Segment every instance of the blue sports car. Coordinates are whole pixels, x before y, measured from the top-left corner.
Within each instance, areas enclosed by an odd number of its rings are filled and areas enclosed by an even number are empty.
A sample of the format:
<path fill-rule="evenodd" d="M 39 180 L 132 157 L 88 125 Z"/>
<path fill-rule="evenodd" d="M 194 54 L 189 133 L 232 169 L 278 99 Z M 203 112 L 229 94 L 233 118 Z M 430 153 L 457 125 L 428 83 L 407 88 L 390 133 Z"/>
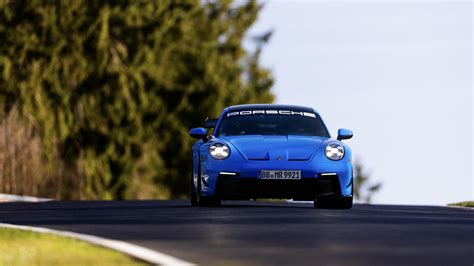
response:
<path fill-rule="evenodd" d="M 353 201 L 353 173 L 351 149 L 340 140 L 352 138 L 353 134 L 350 130 L 339 129 L 337 139 L 332 138 L 318 113 L 312 108 L 297 106 L 269 104 L 251 104 L 227 107 L 217 119 L 207 119 L 203 127 L 190 129 L 190 136 L 199 140 L 193 146 L 193 172 L 191 180 L 191 202 L 193 206 L 208 206 L 219 205 L 222 200 L 239 200 L 265 198 L 292 199 L 296 201 L 313 201 L 316 208 L 351 208 Z M 207 135 L 207 129 L 213 129 L 212 134 Z"/>

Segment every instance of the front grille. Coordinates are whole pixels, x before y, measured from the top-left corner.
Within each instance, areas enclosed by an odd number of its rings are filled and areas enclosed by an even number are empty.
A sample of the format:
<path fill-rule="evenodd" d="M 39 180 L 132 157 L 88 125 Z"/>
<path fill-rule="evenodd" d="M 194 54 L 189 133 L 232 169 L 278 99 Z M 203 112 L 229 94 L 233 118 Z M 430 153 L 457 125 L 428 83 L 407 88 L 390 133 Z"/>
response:
<path fill-rule="evenodd" d="M 316 178 L 303 178 L 299 180 L 263 180 L 255 178 L 242 178 L 233 176 L 219 175 L 218 178 L 216 188 L 216 196 L 217 196 L 223 199 L 280 198 L 300 200 L 313 200 L 319 197 L 328 196 L 340 196 L 340 190 L 339 181 L 337 176 L 332 176 Z"/>

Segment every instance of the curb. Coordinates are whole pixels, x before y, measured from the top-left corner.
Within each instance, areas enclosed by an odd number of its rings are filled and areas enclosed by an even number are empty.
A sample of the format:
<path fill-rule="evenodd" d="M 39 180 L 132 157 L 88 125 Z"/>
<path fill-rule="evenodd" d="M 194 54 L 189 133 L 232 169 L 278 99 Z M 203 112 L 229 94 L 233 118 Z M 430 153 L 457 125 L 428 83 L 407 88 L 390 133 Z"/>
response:
<path fill-rule="evenodd" d="M 19 195 L 7 194 L 0 193 L 0 202 L 43 202 L 52 201 L 52 199 L 44 198 L 40 198 L 36 197 Z"/>
<path fill-rule="evenodd" d="M 80 240 L 96 245 L 101 246 L 122 252 L 136 258 L 154 265 L 164 265 L 169 266 L 173 265 L 180 266 L 188 266 L 197 265 L 190 262 L 185 261 L 163 253 L 129 243 L 117 240 L 108 239 L 96 236 L 71 232 L 69 231 L 63 231 L 39 227 L 27 226 L 23 226 L 4 223 L 0 223 L 0 228 L 8 228 L 13 229 L 26 230 L 41 233 L 47 233 Z"/>
<path fill-rule="evenodd" d="M 458 206 L 452 206 L 448 205 L 446 206 L 442 206 L 444 207 L 455 208 L 467 210 L 474 211 L 474 207 Z"/>

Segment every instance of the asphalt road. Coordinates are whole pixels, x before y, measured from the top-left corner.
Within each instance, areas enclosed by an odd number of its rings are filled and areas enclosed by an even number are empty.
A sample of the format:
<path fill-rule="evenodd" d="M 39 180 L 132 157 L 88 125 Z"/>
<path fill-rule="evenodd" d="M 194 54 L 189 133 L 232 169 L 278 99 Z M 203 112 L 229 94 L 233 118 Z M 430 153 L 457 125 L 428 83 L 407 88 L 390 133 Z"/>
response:
<path fill-rule="evenodd" d="M 356 205 L 350 210 L 327 210 L 313 209 L 311 204 L 266 202 L 234 202 L 215 208 L 205 207 L 193 208 L 185 201 L 72 201 L 68 202 L 26 203 L 0 203 L 0 222 L 24 225 L 32 225 L 89 234 L 126 241 L 160 251 L 179 258 L 202 265 L 470 265 L 474 265 L 474 210 L 428 206 L 362 205 Z"/>

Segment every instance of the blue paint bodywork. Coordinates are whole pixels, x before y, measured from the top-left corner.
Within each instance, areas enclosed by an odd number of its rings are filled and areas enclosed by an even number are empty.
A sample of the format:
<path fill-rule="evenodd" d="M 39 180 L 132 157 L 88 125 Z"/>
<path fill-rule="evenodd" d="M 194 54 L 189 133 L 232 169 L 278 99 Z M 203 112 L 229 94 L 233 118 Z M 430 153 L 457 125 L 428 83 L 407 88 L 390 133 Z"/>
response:
<path fill-rule="evenodd" d="M 193 146 L 193 188 L 195 192 L 198 187 L 198 174 L 201 173 L 201 196 L 214 196 L 219 173 L 223 172 L 238 173 L 241 179 L 258 179 L 261 170 L 301 170 L 301 179 L 313 179 L 322 178 L 322 174 L 335 173 L 339 180 L 340 196 L 352 196 L 352 178 L 353 174 L 351 150 L 346 144 L 336 139 L 327 137 L 292 135 L 254 135 L 232 136 L 216 136 L 217 130 L 223 118 L 229 112 L 238 110 L 266 108 L 292 110 L 299 110 L 318 113 L 311 108 L 281 105 L 247 105 L 243 106 L 234 106 L 226 108 L 220 116 L 212 135 L 208 141 L 198 140 Z M 225 143 L 230 149 L 230 154 L 228 158 L 223 160 L 216 160 L 209 155 L 209 146 L 216 142 Z M 338 161 L 329 160 L 325 154 L 325 147 L 332 142 L 337 142 L 343 145 L 345 152 L 344 157 Z M 349 130 L 341 130 L 337 133 L 347 138 L 353 133 Z"/>

